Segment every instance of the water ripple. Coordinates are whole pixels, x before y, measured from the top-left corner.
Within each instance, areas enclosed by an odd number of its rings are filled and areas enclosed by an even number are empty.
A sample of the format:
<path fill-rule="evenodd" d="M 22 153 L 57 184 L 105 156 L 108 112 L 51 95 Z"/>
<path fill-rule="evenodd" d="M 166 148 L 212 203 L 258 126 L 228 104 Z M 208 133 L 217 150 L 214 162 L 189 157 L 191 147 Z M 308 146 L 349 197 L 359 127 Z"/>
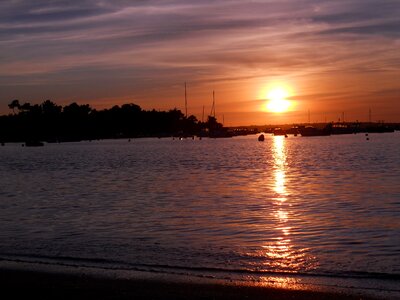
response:
<path fill-rule="evenodd" d="M 87 143 L 49 144 L 39 150 L 10 145 L 0 148 L 0 210 L 1 241 L 0 253 L 121 261 L 133 264 L 168 265 L 195 268 L 229 269 L 268 272 L 284 272 L 338 274 L 353 272 L 400 274 L 400 186 L 400 141 L 398 133 L 373 136 L 368 144 L 361 135 L 308 138 L 267 137 L 265 143 L 258 143 L 255 137 L 216 140 L 210 139 L 196 140 L 146 139 L 127 141 L 103 141 Z"/>

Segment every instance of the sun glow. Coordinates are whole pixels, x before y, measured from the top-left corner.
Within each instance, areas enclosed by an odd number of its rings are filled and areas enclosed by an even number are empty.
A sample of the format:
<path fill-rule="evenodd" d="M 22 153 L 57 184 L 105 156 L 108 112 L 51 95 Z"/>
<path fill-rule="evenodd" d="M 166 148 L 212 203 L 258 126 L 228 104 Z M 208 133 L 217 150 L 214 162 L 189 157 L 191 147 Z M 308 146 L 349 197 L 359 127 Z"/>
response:
<path fill-rule="evenodd" d="M 294 105 L 293 101 L 288 99 L 292 96 L 292 88 L 285 83 L 280 83 L 272 82 L 265 87 L 265 88 L 261 90 L 260 96 L 265 100 L 267 100 L 263 106 L 263 110 L 268 112 L 279 113 L 283 113 L 293 109 L 293 105 Z"/>
<path fill-rule="evenodd" d="M 288 93 L 284 88 L 280 87 L 276 87 L 268 92 L 267 97 L 269 99 L 273 101 L 279 101 L 284 100 L 287 96 L 288 98 Z"/>
<path fill-rule="evenodd" d="M 290 95 L 289 94 L 287 90 L 281 87 L 275 87 L 268 92 L 267 96 L 268 102 L 266 105 L 266 109 L 271 112 L 278 113 L 286 112 L 290 108 L 291 104 L 286 98 Z"/>

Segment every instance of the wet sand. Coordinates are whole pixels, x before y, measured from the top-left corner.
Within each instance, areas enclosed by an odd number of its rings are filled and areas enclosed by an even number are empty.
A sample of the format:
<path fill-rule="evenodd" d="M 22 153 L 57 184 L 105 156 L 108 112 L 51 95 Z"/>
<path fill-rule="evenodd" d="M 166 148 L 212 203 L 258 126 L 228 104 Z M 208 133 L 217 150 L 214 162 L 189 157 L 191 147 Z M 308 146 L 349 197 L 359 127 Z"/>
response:
<path fill-rule="evenodd" d="M 38 271 L 26 270 L 0 269 L 1 294 L 3 299 L 30 299 L 31 297 L 41 299 L 372 299 L 363 296 L 328 292 L 280 289 L 265 287 L 233 284 L 184 282 L 152 279 L 142 279 L 134 278 L 126 279 L 95 276 L 91 274 L 68 274 Z"/>

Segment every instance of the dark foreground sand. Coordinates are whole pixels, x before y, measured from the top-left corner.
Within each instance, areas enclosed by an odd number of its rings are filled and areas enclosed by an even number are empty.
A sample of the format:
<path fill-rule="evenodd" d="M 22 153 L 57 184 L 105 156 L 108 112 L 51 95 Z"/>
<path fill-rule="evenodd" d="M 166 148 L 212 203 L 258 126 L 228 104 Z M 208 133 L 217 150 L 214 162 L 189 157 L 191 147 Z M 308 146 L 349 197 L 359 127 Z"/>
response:
<path fill-rule="evenodd" d="M 170 282 L 163 280 L 135 279 L 121 279 L 105 278 L 91 275 L 54 273 L 48 272 L 4 269 L 0 269 L 0 295 L 1 299 L 99 299 L 265 299 L 372 299 L 355 295 L 348 295 L 341 293 L 326 293 L 314 291 L 299 291 L 269 288 L 265 287 L 225 284 Z"/>

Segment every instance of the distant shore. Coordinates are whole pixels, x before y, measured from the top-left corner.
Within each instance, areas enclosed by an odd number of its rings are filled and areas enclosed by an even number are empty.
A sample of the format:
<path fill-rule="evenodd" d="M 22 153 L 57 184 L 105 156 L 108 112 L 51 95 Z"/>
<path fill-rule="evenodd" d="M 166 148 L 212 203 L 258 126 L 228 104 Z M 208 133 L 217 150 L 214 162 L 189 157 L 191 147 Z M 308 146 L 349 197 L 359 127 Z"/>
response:
<path fill-rule="evenodd" d="M 120 106 L 116 105 L 109 109 L 98 110 L 91 108 L 89 104 L 79 105 L 75 102 L 63 107 L 49 100 L 39 104 L 32 105 L 28 102 L 22 104 L 16 98 L 8 106 L 13 112 L 7 115 L 0 115 L 0 145 L 15 142 L 23 143 L 27 146 L 42 146 L 43 142 L 54 143 L 123 138 L 126 139 L 146 137 L 158 137 L 195 138 L 193 137 L 226 138 L 265 132 L 277 135 L 296 135 L 309 136 L 339 134 L 376 133 L 393 132 L 400 129 L 400 123 L 386 123 L 382 121 L 374 122 L 343 122 L 307 123 L 287 124 L 279 126 L 273 125 L 228 127 L 218 121 L 215 115 L 203 116 L 201 122 L 193 115 L 189 116 L 176 108 L 166 111 L 144 110 L 138 105 L 131 103 L 127 103 Z M 310 126 L 314 132 L 310 134 Z"/>

